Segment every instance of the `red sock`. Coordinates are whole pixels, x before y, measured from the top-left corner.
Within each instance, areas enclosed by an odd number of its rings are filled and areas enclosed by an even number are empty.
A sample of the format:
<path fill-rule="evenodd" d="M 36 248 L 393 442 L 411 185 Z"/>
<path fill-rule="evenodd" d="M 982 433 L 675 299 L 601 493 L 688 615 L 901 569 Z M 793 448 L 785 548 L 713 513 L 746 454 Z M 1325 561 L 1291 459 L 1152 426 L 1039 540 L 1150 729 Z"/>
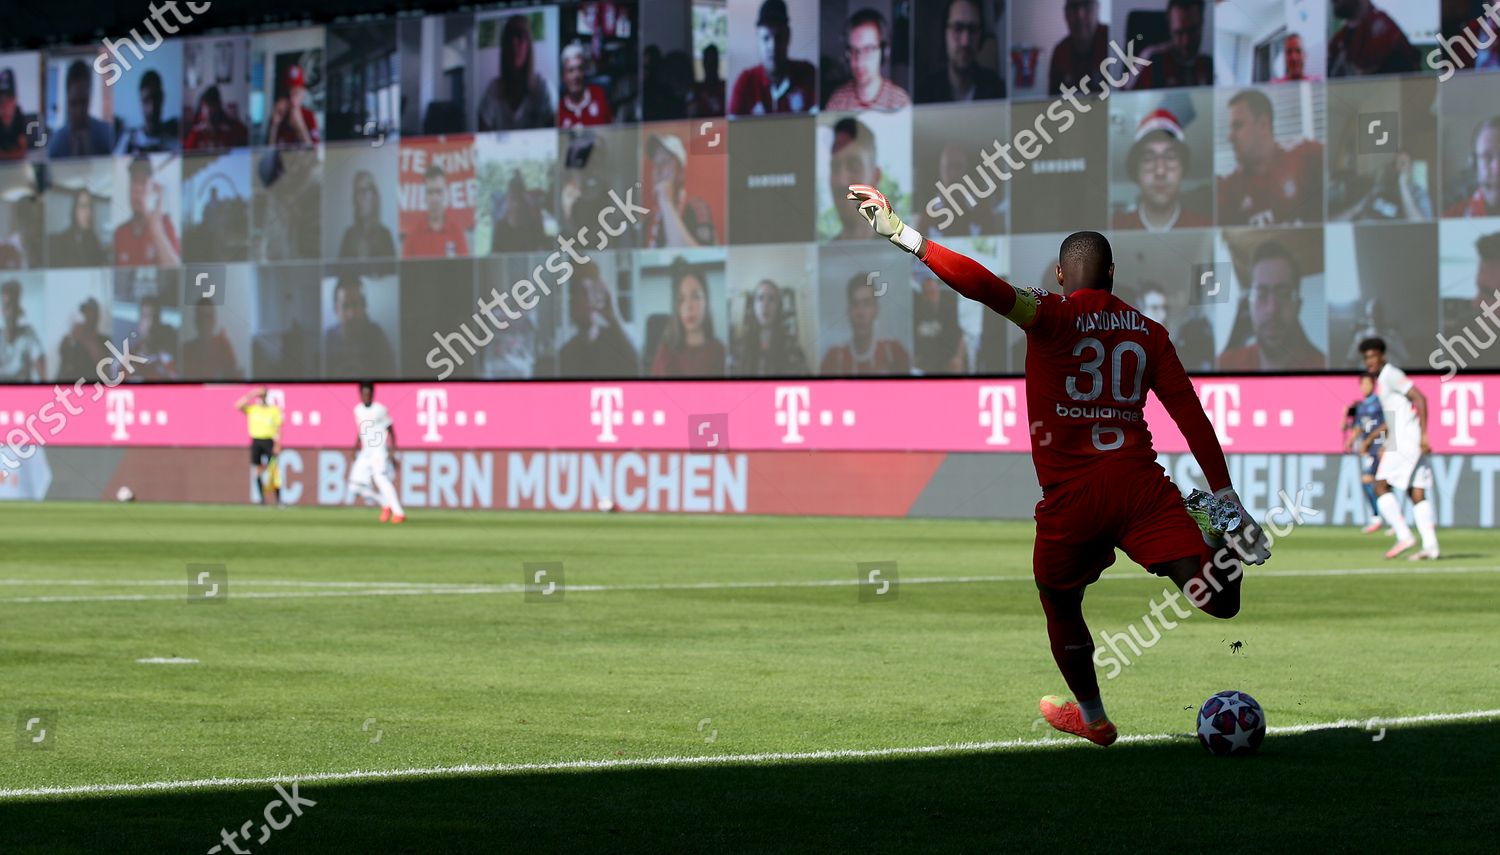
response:
<path fill-rule="evenodd" d="M 1100 691 L 1092 657 L 1095 649 L 1081 609 L 1082 591 L 1074 592 L 1053 592 L 1052 597 L 1042 591 L 1040 598 L 1046 616 L 1048 633 L 1053 657 L 1075 699 L 1082 701 L 1099 699 Z"/>

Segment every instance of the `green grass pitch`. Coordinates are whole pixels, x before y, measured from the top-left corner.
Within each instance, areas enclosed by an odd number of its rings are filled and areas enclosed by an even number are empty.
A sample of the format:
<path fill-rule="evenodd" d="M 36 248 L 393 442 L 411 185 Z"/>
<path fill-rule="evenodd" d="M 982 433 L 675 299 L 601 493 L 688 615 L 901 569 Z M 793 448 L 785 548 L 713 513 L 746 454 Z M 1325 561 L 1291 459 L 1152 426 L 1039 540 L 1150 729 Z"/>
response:
<path fill-rule="evenodd" d="M 1491 531 L 1443 531 L 1445 559 L 1421 566 L 1381 559 L 1386 537 L 1304 526 L 1279 541 L 1271 564 L 1247 571 L 1242 614 L 1228 623 L 1195 613 L 1104 684 L 1105 703 L 1127 741 L 1107 749 L 1057 741 L 1037 720 L 1038 697 L 1066 690 L 1051 660 L 1030 571 L 1030 523 L 415 511 L 405 526 L 379 526 L 370 510 L 45 503 L 5 507 L 0 567 L 0 710 L 15 732 L 0 735 L 0 851 L 209 851 L 250 819 L 242 851 L 676 850 L 699 851 L 993 851 L 1040 843 L 1093 850 L 1226 844 L 1344 850 L 1441 845 L 1458 851 L 1488 849 L 1500 828 L 1494 807 L 1498 714 L 1414 722 L 1418 716 L 1500 710 L 1500 539 Z M 1346 720 L 1344 727 L 1270 734 L 1257 758 L 1212 759 L 1189 736 L 1198 703 L 1226 687 L 1255 695 L 1274 729 Z M 1138 625 L 1165 584 L 1122 558 L 1087 595 L 1085 612 L 1096 635 Z M 259 843 L 273 778 L 294 779 L 313 806 Z M 227 600 L 189 602 L 188 564 L 224 565 Z M 523 592 L 523 562 L 562 562 L 562 596 Z M 896 562 L 894 596 L 860 598 L 858 563 Z M 42 710 L 53 732 L 34 744 L 24 724 Z M 132 793 L 111 786 L 178 782 Z"/>

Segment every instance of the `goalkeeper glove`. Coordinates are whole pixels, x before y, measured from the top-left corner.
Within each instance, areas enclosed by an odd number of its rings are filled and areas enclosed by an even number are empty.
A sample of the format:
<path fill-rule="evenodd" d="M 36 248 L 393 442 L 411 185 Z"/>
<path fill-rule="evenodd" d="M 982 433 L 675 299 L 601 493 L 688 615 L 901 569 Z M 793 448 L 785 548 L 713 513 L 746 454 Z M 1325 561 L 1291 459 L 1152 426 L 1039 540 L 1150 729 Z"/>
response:
<path fill-rule="evenodd" d="M 904 225 L 892 209 L 888 199 L 874 187 L 862 184 L 849 185 L 848 200 L 856 202 L 860 213 L 872 226 L 877 233 L 908 252 L 920 255 L 923 239 L 921 234 L 908 226 Z"/>
<path fill-rule="evenodd" d="M 1253 519 L 1232 487 L 1227 487 L 1215 492 L 1215 498 L 1232 502 L 1240 513 L 1240 525 L 1237 530 L 1226 535 L 1226 541 L 1244 563 L 1255 565 L 1264 564 L 1271 556 L 1271 546 L 1262 526 Z"/>

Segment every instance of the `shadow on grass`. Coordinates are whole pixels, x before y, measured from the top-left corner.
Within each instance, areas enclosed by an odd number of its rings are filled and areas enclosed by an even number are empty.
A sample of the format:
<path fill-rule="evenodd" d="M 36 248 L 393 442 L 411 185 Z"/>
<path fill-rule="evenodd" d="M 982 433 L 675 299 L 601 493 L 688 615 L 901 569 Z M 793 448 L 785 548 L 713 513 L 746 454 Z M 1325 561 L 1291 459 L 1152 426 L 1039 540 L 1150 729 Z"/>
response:
<path fill-rule="evenodd" d="M 572 772 L 299 786 L 300 797 L 317 802 L 262 845 L 255 842 L 265 804 L 277 796 L 270 785 L 247 790 L 0 802 L 0 848 L 7 852 L 124 851 L 207 851 L 221 843 L 218 831 L 254 818 L 252 840 L 240 850 L 389 852 L 606 850 L 763 851 L 988 851 L 1034 846 L 1095 850 L 1188 848 L 1255 847 L 1381 850 L 1438 846 L 1447 851 L 1487 850 L 1500 831 L 1495 808 L 1497 750 L 1493 723 L 1392 729 L 1378 742 L 1370 732 L 1355 729 L 1270 737 L 1258 758 L 1208 758 L 1194 741 L 1097 749 L 1088 747 L 865 761 Z"/>

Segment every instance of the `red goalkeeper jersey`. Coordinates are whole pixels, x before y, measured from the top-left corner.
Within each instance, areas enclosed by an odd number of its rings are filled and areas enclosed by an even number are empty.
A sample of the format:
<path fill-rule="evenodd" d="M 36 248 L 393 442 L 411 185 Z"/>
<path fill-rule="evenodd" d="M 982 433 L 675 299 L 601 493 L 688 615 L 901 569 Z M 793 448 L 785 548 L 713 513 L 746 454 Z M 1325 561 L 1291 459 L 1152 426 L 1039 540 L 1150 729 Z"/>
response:
<path fill-rule="evenodd" d="M 958 292 L 1016 320 L 1027 335 L 1025 383 L 1033 457 L 1040 485 L 1046 488 L 1086 474 L 1100 475 L 1100 467 L 1120 464 L 1156 466 L 1156 453 L 1143 413 L 1148 391 L 1154 392 L 1183 433 L 1212 490 L 1230 486 L 1227 464 L 1219 442 L 1164 327 L 1104 290 L 1081 289 L 1066 297 L 1039 289 L 1015 289 L 971 259 L 926 240 L 922 258 L 932 271 Z M 1121 483 L 1122 495 L 1128 495 L 1130 484 Z"/>
<path fill-rule="evenodd" d="M 1040 483 L 1045 487 L 1082 475 L 1102 463 L 1137 461 L 1153 463 L 1157 457 L 1143 413 L 1148 390 L 1155 389 L 1162 396 L 1187 394 L 1198 407 L 1197 398 L 1164 328 L 1107 291 L 1082 289 L 1067 297 L 1037 289 L 1030 291 L 1037 303 L 1035 318 L 1023 326 L 1028 338 L 1025 364 L 1027 405 L 1031 420 L 1033 455 Z"/>

